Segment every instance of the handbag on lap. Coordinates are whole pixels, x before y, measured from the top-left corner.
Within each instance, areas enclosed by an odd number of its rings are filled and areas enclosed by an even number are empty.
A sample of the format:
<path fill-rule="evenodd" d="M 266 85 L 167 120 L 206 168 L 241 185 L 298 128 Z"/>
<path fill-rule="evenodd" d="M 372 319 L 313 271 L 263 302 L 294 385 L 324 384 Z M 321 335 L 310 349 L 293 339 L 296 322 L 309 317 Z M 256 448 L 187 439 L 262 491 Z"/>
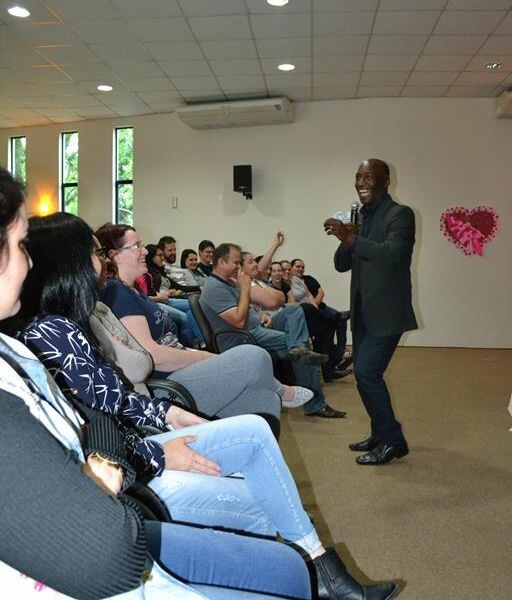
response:
<path fill-rule="evenodd" d="M 123 372 L 126 378 L 132 382 L 136 390 L 140 393 L 148 394 L 145 382 L 154 370 L 154 364 L 151 356 L 128 331 L 120 321 L 104 303 L 98 301 L 90 320 L 92 330 L 100 345 L 102 353 L 106 360 L 118 366 Z"/>

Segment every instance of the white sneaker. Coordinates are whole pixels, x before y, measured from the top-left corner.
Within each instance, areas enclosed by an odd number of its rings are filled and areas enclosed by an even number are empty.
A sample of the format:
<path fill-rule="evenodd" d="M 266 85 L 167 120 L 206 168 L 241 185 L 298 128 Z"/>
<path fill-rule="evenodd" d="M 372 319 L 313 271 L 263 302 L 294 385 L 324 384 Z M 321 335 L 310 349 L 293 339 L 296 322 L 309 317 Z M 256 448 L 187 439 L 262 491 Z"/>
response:
<path fill-rule="evenodd" d="M 314 397 L 314 392 L 309 389 L 299 386 L 291 386 L 294 391 L 294 395 L 292 399 L 287 401 L 283 399 L 282 402 L 282 406 L 288 408 L 296 408 L 302 406 Z"/>

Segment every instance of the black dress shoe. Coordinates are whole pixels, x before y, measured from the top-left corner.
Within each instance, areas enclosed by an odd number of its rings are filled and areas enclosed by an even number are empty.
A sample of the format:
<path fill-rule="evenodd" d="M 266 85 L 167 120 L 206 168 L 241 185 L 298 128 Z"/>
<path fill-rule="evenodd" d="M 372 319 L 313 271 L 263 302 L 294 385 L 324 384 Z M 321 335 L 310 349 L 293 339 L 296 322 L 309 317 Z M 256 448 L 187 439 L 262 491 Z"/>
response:
<path fill-rule="evenodd" d="M 341 360 L 336 366 L 338 369 L 343 370 L 348 368 L 353 362 L 353 358 L 352 356 L 348 356 L 345 358 Z"/>
<path fill-rule="evenodd" d="M 379 444 L 378 440 L 370 436 L 370 437 L 366 439 L 359 442 L 349 444 L 350 450 L 357 452 L 368 452 L 376 448 Z"/>
<path fill-rule="evenodd" d="M 310 365 L 319 365 L 324 364 L 329 361 L 329 356 L 326 354 L 314 352 L 314 351 L 302 344 L 300 344 L 293 347 L 289 348 L 286 358 L 293 362 L 301 362 Z"/>
<path fill-rule="evenodd" d="M 397 585 L 393 583 L 389 583 L 365 586 L 356 581 L 348 572 L 344 564 L 336 552 L 333 548 L 329 548 L 323 555 L 313 560 L 313 563 L 317 578 L 317 598 L 320 600 L 389 600 L 397 593 L 398 589 Z"/>
<path fill-rule="evenodd" d="M 395 445 L 380 444 L 371 451 L 356 458 L 356 462 L 361 465 L 382 465 L 387 463 L 396 458 L 397 459 L 404 457 L 409 453 L 409 450 L 406 442 Z"/>
<path fill-rule="evenodd" d="M 331 382 L 331 381 L 343 378 L 351 374 L 352 373 L 352 369 L 351 368 L 345 369 L 334 368 L 329 374 L 325 374 L 324 377 L 324 381 L 327 383 Z"/>
<path fill-rule="evenodd" d="M 344 418 L 347 413 L 343 411 L 339 411 L 334 409 L 328 405 L 326 403 L 324 407 L 314 412 L 309 413 L 305 413 L 305 416 L 313 416 L 325 418 Z"/>

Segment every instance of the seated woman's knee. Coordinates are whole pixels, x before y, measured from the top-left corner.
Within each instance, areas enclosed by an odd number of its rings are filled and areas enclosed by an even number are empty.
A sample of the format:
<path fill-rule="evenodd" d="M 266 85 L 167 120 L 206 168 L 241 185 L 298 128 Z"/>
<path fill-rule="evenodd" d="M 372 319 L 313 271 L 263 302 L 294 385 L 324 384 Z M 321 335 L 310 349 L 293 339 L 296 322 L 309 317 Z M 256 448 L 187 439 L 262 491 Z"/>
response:
<path fill-rule="evenodd" d="M 254 373 L 259 374 L 267 369 L 272 369 L 272 362 L 269 353 L 262 347 L 250 344 L 244 344 L 231 349 L 230 352 L 236 357 L 236 361 L 240 364 L 241 369 L 247 369 L 247 373 Z"/>

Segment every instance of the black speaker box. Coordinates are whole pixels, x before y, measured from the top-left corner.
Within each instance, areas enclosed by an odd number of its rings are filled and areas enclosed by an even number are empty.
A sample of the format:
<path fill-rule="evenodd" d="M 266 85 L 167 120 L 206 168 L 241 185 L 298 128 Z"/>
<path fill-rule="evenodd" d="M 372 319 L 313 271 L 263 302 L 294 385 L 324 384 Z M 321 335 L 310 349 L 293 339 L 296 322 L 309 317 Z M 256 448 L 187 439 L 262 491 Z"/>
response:
<path fill-rule="evenodd" d="M 234 191 L 237 192 L 242 193 L 246 199 L 252 199 L 252 169 L 251 165 L 236 165 L 233 167 L 233 171 Z"/>

